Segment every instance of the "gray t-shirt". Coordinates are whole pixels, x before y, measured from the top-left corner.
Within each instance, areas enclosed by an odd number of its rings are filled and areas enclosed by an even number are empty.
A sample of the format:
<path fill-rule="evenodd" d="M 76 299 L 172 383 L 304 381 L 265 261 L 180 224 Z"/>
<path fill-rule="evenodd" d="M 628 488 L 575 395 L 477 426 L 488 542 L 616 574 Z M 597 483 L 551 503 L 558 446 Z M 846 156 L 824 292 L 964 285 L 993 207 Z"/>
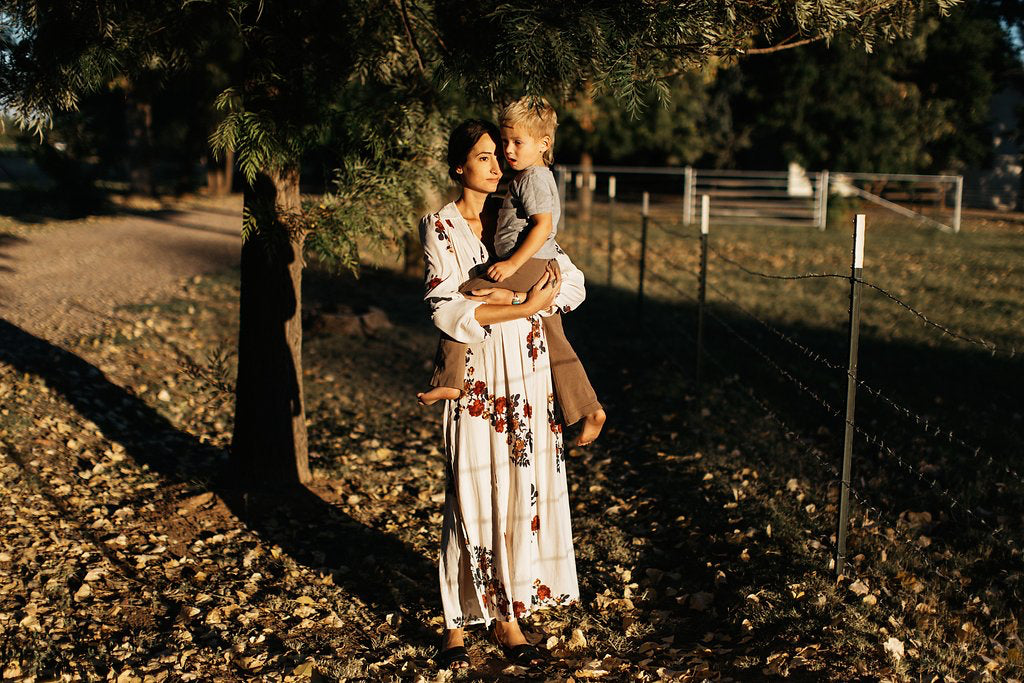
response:
<path fill-rule="evenodd" d="M 510 184 L 508 193 L 499 211 L 495 240 L 495 252 L 502 258 L 507 257 L 525 238 L 525 230 L 530 224 L 529 216 L 544 213 L 551 214 L 552 221 L 550 233 L 546 241 L 533 258 L 551 259 L 557 257 L 558 251 L 554 241 L 560 214 L 560 205 L 557 185 L 549 168 L 545 166 L 532 166 L 519 173 Z"/>

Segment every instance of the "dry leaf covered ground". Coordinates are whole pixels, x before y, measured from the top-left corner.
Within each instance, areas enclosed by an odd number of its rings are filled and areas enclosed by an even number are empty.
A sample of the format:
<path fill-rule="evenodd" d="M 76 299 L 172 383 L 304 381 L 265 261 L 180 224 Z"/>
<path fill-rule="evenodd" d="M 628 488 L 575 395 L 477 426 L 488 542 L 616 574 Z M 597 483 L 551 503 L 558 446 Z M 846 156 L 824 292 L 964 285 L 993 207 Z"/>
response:
<path fill-rule="evenodd" d="M 237 273 L 189 279 L 172 295 L 120 307 L 97 332 L 58 346 L 0 320 L 0 659 L 5 680 L 225 681 L 242 680 L 763 680 L 1006 680 L 1020 675 L 1021 649 L 1018 622 L 1020 508 L 1012 506 L 1013 483 L 979 475 L 978 495 L 991 495 L 985 522 L 1008 530 L 1010 542 L 1000 544 L 930 499 L 916 497 L 900 477 L 863 465 L 878 513 L 855 506 L 849 577 L 837 582 L 830 569 L 838 488 L 817 457 L 834 458 L 835 427 L 754 382 L 773 414 L 742 398 L 750 383 L 731 371 L 710 369 L 702 392 L 677 365 L 691 353 L 667 322 L 693 312 L 668 299 L 650 301 L 645 312 L 654 337 L 640 334 L 632 293 L 592 286 L 590 300 L 566 325 L 611 412 L 607 434 L 592 448 L 570 450 L 568 460 L 582 604 L 539 614 L 530 622 L 529 638 L 548 648 L 552 661 L 534 669 L 510 667 L 479 632 L 469 634 L 473 668 L 453 676 L 435 671 L 429 660 L 441 624 L 435 566 L 443 491 L 438 412 L 417 407 L 412 394 L 426 378 L 435 338 L 418 300 L 421 283 L 372 267 L 358 281 L 310 270 L 305 299 L 314 309 L 381 307 L 394 325 L 369 337 L 309 332 L 304 348 L 313 483 L 307 491 L 240 495 L 223 469 L 231 422 L 231 401 L 216 386 L 230 374 L 237 310 Z M 943 455 L 907 445 L 906 457 L 927 454 L 944 485 L 957 481 Z M 809 436 L 797 441 L 778 422 Z"/>

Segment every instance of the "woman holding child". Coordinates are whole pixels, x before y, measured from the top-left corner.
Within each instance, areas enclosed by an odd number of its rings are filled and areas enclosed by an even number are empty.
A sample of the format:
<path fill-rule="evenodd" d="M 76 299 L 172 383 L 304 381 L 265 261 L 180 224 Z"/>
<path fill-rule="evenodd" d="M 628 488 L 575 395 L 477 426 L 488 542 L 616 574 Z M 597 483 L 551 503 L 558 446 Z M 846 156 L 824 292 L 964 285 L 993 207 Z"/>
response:
<path fill-rule="evenodd" d="M 584 300 L 583 275 L 553 242 L 558 210 L 558 197 L 548 169 L 556 115 L 547 103 L 522 99 L 503 110 L 500 130 L 486 121 L 465 121 L 451 134 L 448 151 L 449 175 L 463 187 L 460 198 L 421 220 L 420 232 L 425 254 L 427 294 L 433 320 L 443 337 L 432 389 L 419 396 L 424 404 L 444 399 L 443 424 L 447 482 L 439 570 L 446 631 L 436 661 L 441 668 L 464 668 L 470 664 L 463 640 L 464 626 L 493 623 L 492 637 L 512 661 L 523 664 L 539 661 L 540 652 L 525 640 L 517 620 L 542 607 L 571 603 L 579 598 L 573 548 L 559 407 L 567 422 L 584 421 L 580 442 L 590 442 L 599 432 L 605 416 L 574 353 L 561 333 L 560 314 L 576 307 Z M 487 197 L 496 190 L 502 174 L 498 156 L 502 153 L 517 173 L 501 211 L 495 211 Z M 495 242 L 502 260 L 491 258 Z M 489 281 L 471 280 L 487 271 Z"/>

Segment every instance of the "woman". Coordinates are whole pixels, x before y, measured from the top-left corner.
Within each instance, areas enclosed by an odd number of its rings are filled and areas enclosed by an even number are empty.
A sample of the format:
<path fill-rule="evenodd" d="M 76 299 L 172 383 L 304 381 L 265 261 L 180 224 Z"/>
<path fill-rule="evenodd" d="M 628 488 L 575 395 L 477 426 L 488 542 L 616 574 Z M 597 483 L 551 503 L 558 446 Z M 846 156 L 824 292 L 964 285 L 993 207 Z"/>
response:
<path fill-rule="evenodd" d="M 541 318 L 554 306 L 575 308 L 585 298 L 582 273 L 564 256 L 528 291 L 524 303 L 512 304 L 512 292 L 498 289 L 477 290 L 474 297 L 457 291 L 474 269 L 488 261 L 496 213 L 485 204 L 502 176 L 497 153 L 501 138 L 495 125 L 481 121 L 466 121 L 451 134 L 448 153 L 449 175 L 462 186 L 462 197 L 421 220 L 420 233 L 425 252 L 427 295 L 433 321 L 442 333 L 468 345 L 464 397 L 444 402 L 443 423 L 447 481 L 439 572 L 446 629 L 436 661 L 443 668 L 464 668 L 470 664 L 463 640 L 464 626 L 493 623 L 492 636 L 510 659 L 518 663 L 538 662 L 539 652 L 525 641 L 517 620 L 539 608 L 576 601 L 579 596 L 572 542 L 561 426 L 553 411 L 553 390 Z"/>

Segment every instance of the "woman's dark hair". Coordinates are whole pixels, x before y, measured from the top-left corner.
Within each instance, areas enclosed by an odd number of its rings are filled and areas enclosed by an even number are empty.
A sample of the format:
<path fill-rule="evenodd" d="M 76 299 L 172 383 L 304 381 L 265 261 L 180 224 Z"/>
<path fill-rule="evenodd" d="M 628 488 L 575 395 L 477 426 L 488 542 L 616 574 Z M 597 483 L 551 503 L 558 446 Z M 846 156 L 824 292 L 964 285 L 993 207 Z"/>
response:
<path fill-rule="evenodd" d="M 456 172 L 456 167 L 464 165 L 467 161 L 469 153 L 483 135 L 489 135 L 496 145 L 496 149 L 500 149 L 501 143 L 500 131 L 497 126 L 488 121 L 476 119 L 469 119 L 458 125 L 452 132 L 449 138 L 447 151 L 448 173 L 453 181 L 460 182 L 459 176 Z"/>

